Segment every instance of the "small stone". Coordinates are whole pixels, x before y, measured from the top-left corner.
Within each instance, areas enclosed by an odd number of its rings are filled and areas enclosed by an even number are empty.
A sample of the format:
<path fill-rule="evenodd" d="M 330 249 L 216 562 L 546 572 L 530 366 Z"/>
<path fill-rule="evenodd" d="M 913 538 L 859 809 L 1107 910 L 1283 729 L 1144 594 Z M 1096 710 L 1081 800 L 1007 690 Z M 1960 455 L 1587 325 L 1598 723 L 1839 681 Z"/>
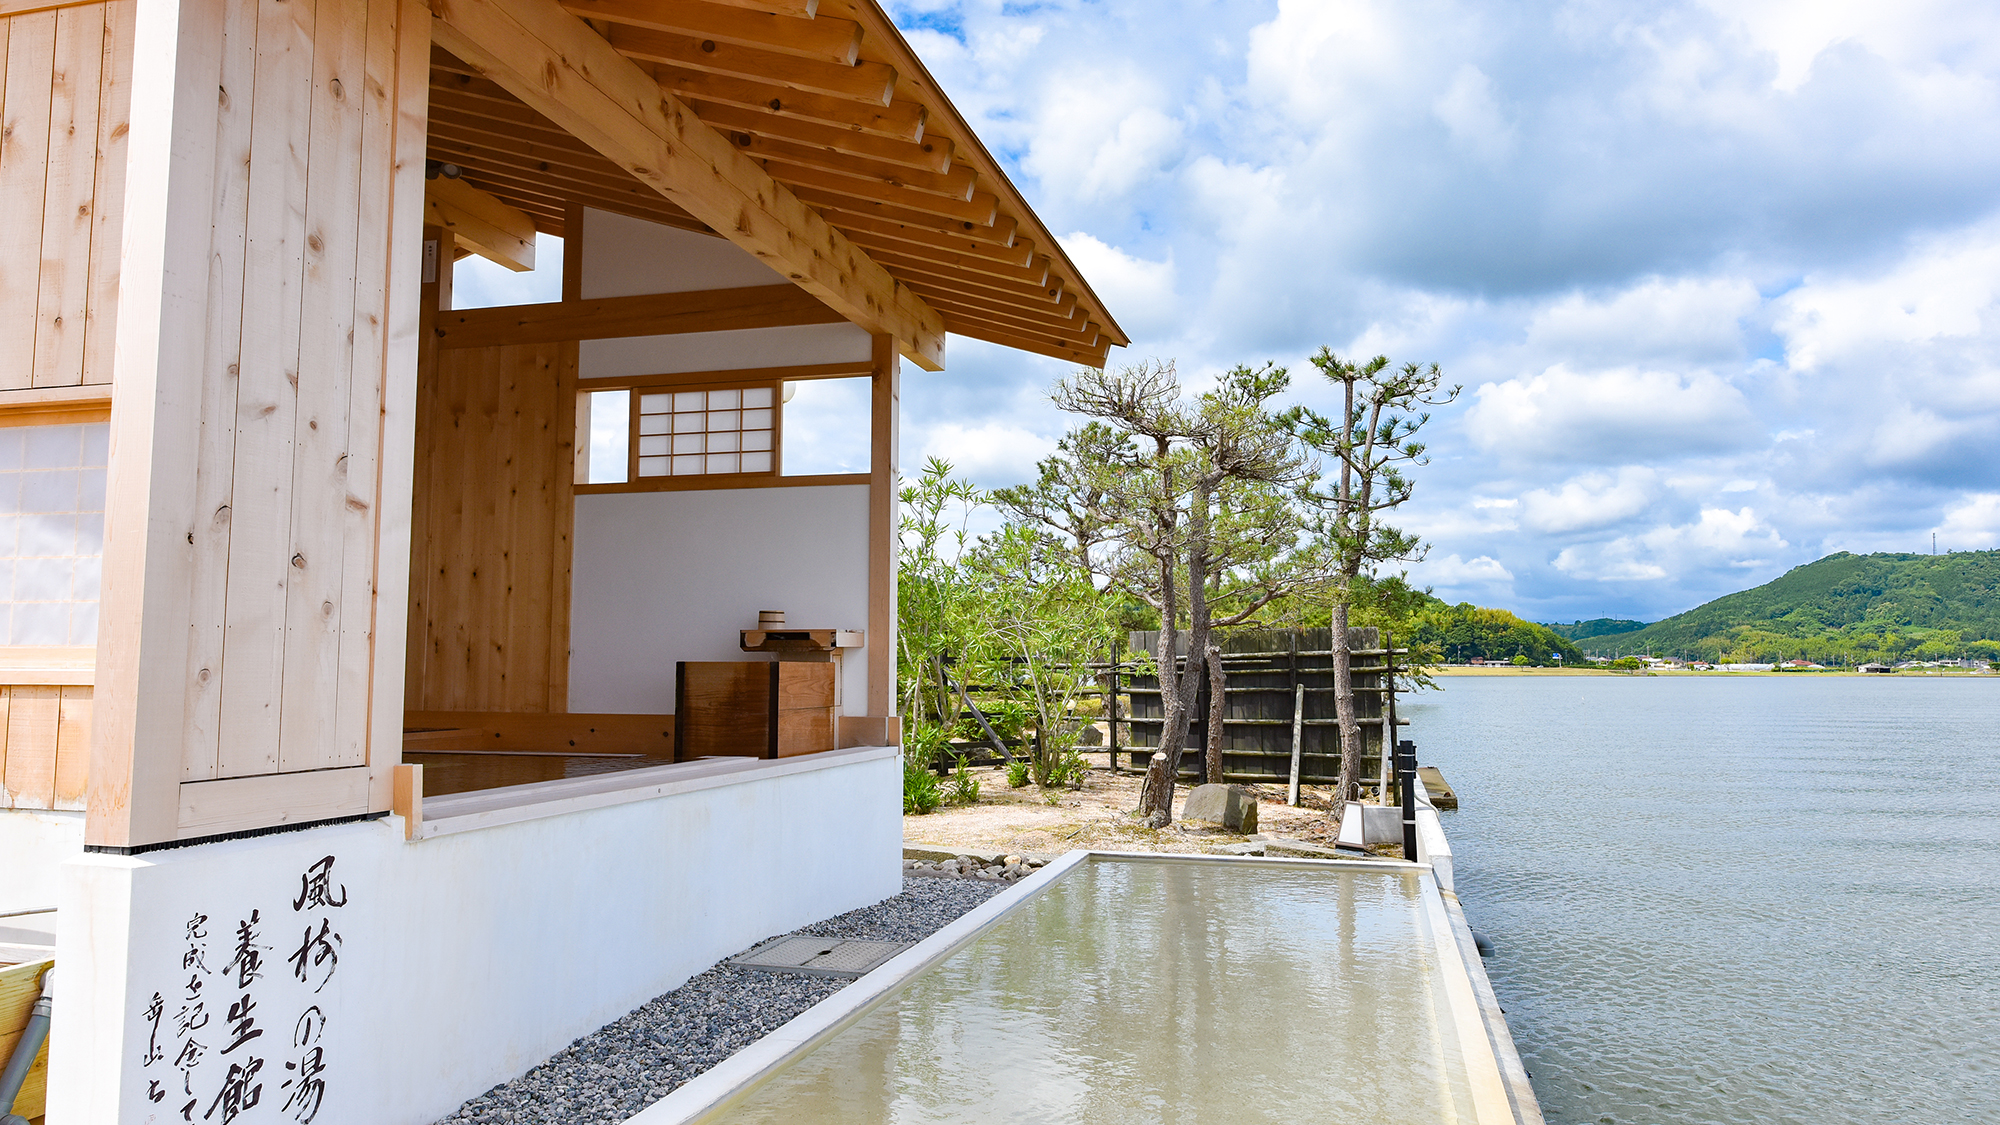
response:
<path fill-rule="evenodd" d="M 1004 858 L 1004 864 L 1008 866 L 1019 866 L 1023 861 L 1022 857 L 1018 855 L 1009 855 Z"/>

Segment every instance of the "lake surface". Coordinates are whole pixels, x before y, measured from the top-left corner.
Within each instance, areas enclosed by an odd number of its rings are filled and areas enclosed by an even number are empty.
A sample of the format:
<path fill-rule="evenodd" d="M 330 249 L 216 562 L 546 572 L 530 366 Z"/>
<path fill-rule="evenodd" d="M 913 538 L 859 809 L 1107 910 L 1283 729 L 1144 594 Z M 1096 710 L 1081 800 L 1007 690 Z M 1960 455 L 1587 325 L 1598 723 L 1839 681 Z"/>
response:
<path fill-rule="evenodd" d="M 1555 1125 L 1676 1125 L 1686 1123 L 2000 1122 L 2000 678 L 1452 677 L 1405 708 L 1422 762 L 1440 766 L 1465 806 L 1442 815 L 1455 852 L 1457 888 L 1470 921 L 1497 946 L 1486 965 L 1546 1115 Z"/>

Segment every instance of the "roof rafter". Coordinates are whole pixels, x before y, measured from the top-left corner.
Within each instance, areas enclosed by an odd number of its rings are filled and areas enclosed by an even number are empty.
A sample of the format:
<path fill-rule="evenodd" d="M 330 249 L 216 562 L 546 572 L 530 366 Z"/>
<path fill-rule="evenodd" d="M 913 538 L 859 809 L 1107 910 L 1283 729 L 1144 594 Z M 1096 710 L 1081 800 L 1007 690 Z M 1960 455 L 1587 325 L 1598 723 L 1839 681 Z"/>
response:
<path fill-rule="evenodd" d="M 863 328 L 895 337 L 903 353 L 928 370 L 942 367 L 945 318 L 820 216 L 588 26 L 551 0 L 431 0 L 434 39 L 455 55 Z M 895 71 L 883 65 L 891 78 L 879 101 L 888 105 Z M 793 56 L 769 55 L 801 67 L 814 65 Z M 848 69 L 867 73 L 871 63 Z"/>

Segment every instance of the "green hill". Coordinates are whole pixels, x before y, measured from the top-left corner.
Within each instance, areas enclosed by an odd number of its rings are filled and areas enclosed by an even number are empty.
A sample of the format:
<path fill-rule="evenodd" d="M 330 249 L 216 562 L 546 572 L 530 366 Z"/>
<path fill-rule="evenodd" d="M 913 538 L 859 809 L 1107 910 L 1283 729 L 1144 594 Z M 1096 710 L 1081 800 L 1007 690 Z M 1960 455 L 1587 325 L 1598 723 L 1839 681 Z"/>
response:
<path fill-rule="evenodd" d="M 1939 555 L 1838 553 L 1796 568 L 1765 585 L 1726 596 L 1637 630 L 1580 639 L 1580 647 L 1594 654 L 1639 653 L 1754 662 L 1799 658 L 1831 664 L 1972 656 L 2000 658 L 2000 550 Z"/>
<path fill-rule="evenodd" d="M 1574 622 L 1569 624 L 1555 623 L 1543 623 L 1543 627 L 1563 637 L 1579 642 L 1605 636 L 1635 631 L 1645 627 L 1646 623 L 1635 620 L 1601 618 Z"/>
<path fill-rule="evenodd" d="M 1490 661 L 1510 661 L 1519 656 L 1526 663 L 1544 667 L 1553 663 L 1582 664 L 1585 656 L 1573 643 L 1546 627 L 1522 619 L 1505 610 L 1476 607 L 1464 602 L 1452 607 L 1432 598 L 1433 605 L 1427 608 L 1415 629 L 1406 634 L 1428 653 L 1451 663 L 1465 663 L 1476 657 Z"/>

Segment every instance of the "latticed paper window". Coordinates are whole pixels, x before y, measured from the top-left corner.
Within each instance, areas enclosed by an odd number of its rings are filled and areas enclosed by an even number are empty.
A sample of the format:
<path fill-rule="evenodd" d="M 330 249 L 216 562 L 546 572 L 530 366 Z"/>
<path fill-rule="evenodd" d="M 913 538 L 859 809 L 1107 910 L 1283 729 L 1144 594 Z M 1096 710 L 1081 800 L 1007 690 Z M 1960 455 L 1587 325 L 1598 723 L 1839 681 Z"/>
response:
<path fill-rule="evenodd" d="M 644 477 L 773 472 L 774 466 L 774 400 L 771 386 L 737 388 L 643 392 L 639 394 L 637 474 Z"/>
<path fill-rule="evenodd" d="M 16 646 L 94 646 L 96 641 L 103 541 L 108 434 L 107 422 L 0 428 L 0 627 L 0 642 Z"/>

